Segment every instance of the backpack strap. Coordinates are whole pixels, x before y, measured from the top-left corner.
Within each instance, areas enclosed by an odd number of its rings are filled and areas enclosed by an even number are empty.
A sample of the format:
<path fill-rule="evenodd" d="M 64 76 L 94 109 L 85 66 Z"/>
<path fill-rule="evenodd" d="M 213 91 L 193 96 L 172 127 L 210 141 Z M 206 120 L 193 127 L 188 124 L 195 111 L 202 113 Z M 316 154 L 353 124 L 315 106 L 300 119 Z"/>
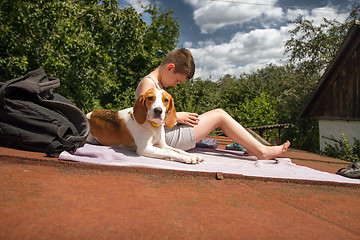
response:
<path fill-rule="evenodd" d="M 71 148 L 73 148 L 72 150 L 74 150 L 80 146 L 74 145 L 74 142 L 71 141 L 71 139 L 64 139 L 64 137 L 66 133 L 70 129 L 71 131 L 75 130 L 68 126 L 60 126 L 57 133 L 57 137 L 55 141 L 51 142 L 46 148 L 44 151 L 48 156 L 58 156 L 58 154 L 64 150 L 64 146 L 68 146 L 69 147 L 68 151 L 71 151 L 70 147 Z M 57 148 L 61 147 L 60 150 Z"/>
<path fill-rule="evenodd" d="M 6 108 L 5 93 L 6 92 L 5 89 L 10 85 L 23 80 L 23 77 L 19 77 L 21 78 L 18 78 L 7 81 L 4 83 L 3 84 L 0 89 L 0 106 L 5 109 Z"/>
<path fill-rule="evenodd" d="M 60 82 L 59 78 L 54 78 L 48 77 L 42 68 L 40 68 L 26 74 L 26 75 L 22 77 L 9 80 L 2 84 L 0 91 L 0 106 L 6 109 L 6 100 L 5 102 L 6 94 L 6 88 L 20 89 L 28 92 L 35 95 L 46 95 L 51 89 L 56 88 L 60 86 Z"/>
<path fill-rule="evenodd" d="M 59 154 L 55 153 L 57 148 L 61 147 L 62 145 L 59 141 L 55 141 L 53 142 L 52 142 L 48 145 L 44 151 L 45 154 L 50 157 L 55 157 Z"/>

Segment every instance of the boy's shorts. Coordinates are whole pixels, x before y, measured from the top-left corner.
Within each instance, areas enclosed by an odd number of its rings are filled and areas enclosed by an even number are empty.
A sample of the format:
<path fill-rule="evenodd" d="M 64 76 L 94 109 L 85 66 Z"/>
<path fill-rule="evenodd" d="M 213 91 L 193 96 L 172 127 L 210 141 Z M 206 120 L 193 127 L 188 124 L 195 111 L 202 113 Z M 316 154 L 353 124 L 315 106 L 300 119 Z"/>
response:
<path fill-rule="evenodd" d="M 188 125 L 184 124 L 176 124 L 172 129 L 165 128 L 165 139 L 167 144 L 172 147 L 184 150 L 188 150 L 194 148 L 195 148 L 196 144 L 195 139 L 194 128 Z"/>

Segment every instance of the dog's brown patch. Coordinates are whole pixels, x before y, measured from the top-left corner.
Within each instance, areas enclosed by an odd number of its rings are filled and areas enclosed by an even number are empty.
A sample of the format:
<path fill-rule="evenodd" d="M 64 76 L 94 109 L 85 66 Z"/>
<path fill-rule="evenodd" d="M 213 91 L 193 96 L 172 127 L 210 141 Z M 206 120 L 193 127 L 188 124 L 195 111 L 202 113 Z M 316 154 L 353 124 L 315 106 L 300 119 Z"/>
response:
<path fill-rule="evenodd" d="M 114 111 L 102 109 L 103 110 L 97 110 L 93 111 L 91 115 L 89 120 L 90 124 L 91 134 L 98 139 L 100 143 L 104 145 L 111 146 L 123 145 L 129 147 L 134 147 L 135 145 L 134 140 L 128 129 L 126 128 L 124 119 L 120 119 L 117 111 Z"/>
<path fill-rule="evenodd" d="M 176 113 L 175 107 L 174 105 L 174 101 L 171 95 L 165 91 L 162 94 L 162 99 L 163 103 L 166 108 L 166 115 L 165 126 L 168 128 L 172 128 L 175 126 L 177 118 Z"/>
<path fill-rule="evenodd" d="M 156 99 L 156 94 L 155 89 L 150 89 L 143 93 L 141 94 L 135 102 L 133 107 L 134 117 L 137 123 L 142 124 L 145 122 L 147 115 L 148 110 L 149 110 Z"/>

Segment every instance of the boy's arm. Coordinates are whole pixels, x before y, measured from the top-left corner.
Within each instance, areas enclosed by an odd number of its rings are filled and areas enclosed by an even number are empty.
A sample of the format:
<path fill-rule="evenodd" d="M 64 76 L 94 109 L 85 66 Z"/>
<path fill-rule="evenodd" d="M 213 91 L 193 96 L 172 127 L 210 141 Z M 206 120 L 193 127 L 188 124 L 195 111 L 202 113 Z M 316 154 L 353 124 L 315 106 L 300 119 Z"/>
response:
<path fill-rule="evenodd" d="M 199 120 L 199 115 L 196 113 L 182 112 L 178 112 L 176 113 L 177 117 L 177 122 L 182 124 L 186 124 L 192 127 L 193 127 L 198 124 Z"/>
<path fill-rule="evenodd" d="M 147 78 L 143 78 L 145 79 L 142 79 L 137 89 L 137 93 L 139 97 L 142 93 L 144 93 L 149 89 L 154 88 L 156 87 L 154 83 L 151 79 Z"/>

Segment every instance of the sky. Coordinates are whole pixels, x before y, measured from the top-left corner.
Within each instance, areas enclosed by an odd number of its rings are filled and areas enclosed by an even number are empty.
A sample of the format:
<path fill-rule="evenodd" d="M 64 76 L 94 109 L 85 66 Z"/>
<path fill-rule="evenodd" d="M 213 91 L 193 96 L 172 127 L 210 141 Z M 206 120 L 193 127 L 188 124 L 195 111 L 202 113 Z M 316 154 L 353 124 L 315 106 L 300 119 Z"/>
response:
<path fill-rule="evenodd" d="M 344 22 L 357 0 L 155 0 L 155 3 L 164 8 L 173 10 L 182 32 L 179 41 L 179 47 L 186 47 L 192 52 L 196 67 L 195 76 L 215 81 L 227 74 L 238 76 L 258 70 L 270 64 L 283 65 L 287 60 L 288 56 L 284 55 L 284 44 L 290 37 L 289 30 L 295 28 L 293 22 L 300 16 L 313 21 L 317 25 L 323 22 L 323 18 L 334 19 Z M 153 0 L 127 0 L 139 13 L 143 12 L 141 5 L 153 4 Z M 148 20 L 144 14 L 144 20 Z"/>

